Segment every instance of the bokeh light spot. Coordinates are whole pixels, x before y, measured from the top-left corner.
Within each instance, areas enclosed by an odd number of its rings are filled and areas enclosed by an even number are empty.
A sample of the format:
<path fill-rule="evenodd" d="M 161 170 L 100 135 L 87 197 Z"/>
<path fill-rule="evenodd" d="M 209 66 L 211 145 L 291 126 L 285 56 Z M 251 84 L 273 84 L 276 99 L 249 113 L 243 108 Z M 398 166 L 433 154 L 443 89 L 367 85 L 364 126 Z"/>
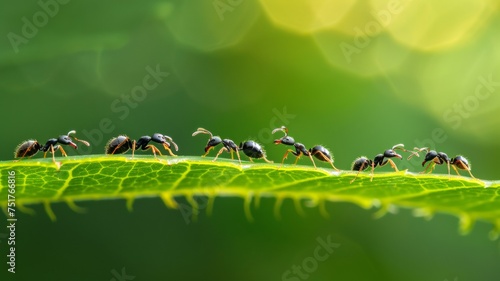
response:
<path fill-rule="evenodd" d="M 308 33 L 331 26 L 338 22 L 351 8 L 356 2 L 356 0 L 342 0 L 338 1 L 326 0 L 298 0 L 294 1 L 282 0 L 261 0 L 261 2 L 268 15 L 274 23 L 301 33 Z"/>
<path fill-rule="evenodd" d="M 245 35 L 254 23 L 260 13 L 260 8 L 258 3 L 252 1 L 234 0 L 217 0 L 215 1 L 181 1 L 175 5 L 174 10 L 167 24 L 177 40 L 182 43 L 202 51 L 211 51 L 237 44 Z"/>
<path fill-rule="evenodd" d="M 380 74 L 385 74 L 401 65 L 409 53 L 408 49 L 394 41 L 391 37 L 384 33 L 373 37 L 370 33 L 366 33 L 362 30 L 356 37 L 345 35 L 333 30 L 326 30 L 314 34 L 315 40 L 326 59 L 335 67 L 363 76 L 372 76 Z"/>
<path fill-rule="evenodd" d="M 421 50 L 432 51 L 446 49 L 467 40 L 487 20 L 490 13 L 492 4 L 490 0 L 469 0 L 447 1 L 423 0 L 417 1 L 409 0 L 396 0 L 400 3 L 400 11 L 386 27 L 387 31 L 398 41 L 408 46 Z M 379 10 L 386 6 L 389 0 L 372 0 L 372 4 L 375 10 Z"/>

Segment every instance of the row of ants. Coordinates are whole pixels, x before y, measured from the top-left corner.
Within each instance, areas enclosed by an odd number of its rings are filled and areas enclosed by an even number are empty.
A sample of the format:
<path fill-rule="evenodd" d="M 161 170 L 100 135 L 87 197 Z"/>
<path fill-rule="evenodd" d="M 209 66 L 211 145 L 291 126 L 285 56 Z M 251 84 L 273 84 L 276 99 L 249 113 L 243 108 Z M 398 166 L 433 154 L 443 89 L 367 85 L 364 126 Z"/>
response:
<path fill-rule="evenodd" d="M 427 147 L 421 148 L 414 147 L 413 151 L 405 149 L 403 144 L 398 144 L 376 156 L 372 159 L 362 156 L 354 160 L 351 169 L 357 172 L 351 183 L 355 181 L 361 171 L 371 167 L 371 180 L 373 180 L 374 169 L 389 164 L 394 170 L 399 171 L 392 158 L 403 158 L 396 150 L 409 152 L 408 160 L 415 156 L 420 157 L 419 153 L 426 152 L 422 166 L 429 162 L 423 173 L 431 173 L 437 165 L 447 164 L 449 176 L 451 167 L 460 175 L 458 169 L 466 170 L 472 178 L 476 178 L 472 175 L 470 166 L 467 159 L 461 155 L 451 158 L 445 153 L 431 150 Z M 151 150 L 154 156 L 162 155 L 160 150 L 150 142 L 161 144 L 166 151 L 172 156 L 176 156 L 171 149 L 172 145 L 177 152 L 178 147 L 171 137 L 158 133 L 151 136 L 143 136 L 136 141 L 125 135 L 120 135 L 109 140 L 105 147 L 105 154 L 123 154 L 132 149 L 132 158 L 136 150 Z M 241 142 L 238 147 L 235 142 L 230 139 L 223 139 L 219 136 L 215 136 L 205 128 L 199 128 L 191 135 L 206 134 L 210 137 L 204 149 L 203 158 L 213 149 L 222 143 L 222 147 L 212 161 L 216 161 L 220 154 L 227 152 L 231 154 L 233 160 L 235 153 L 241 166 L 240 150 L 248 157 L 251 162 L 255 159 L 262 159 L 266 162 L 273 163 L 266 158 L 265 152 L 260 144 L 252 140 Z M 49 139 L 43 146 L 35 140 L 27 140 L 18 145 L 15 151 L 15 158 L 32 157 L 40 151 L 44 152 L 44 158 L 49 151 L 54 162 L 59 169 L 61 164 L 55 161 L 55 151 L 59 150 L 63 156 L 68 156 L 61 145 L 68 145 L 77 150 L 77 145 L 74 141 L 90 146 L 89 142 L 79 139 L 73 135 L 77 132 L 73 130 L 64 135 Z M 288 135 L 288 128 L 283 126 L 272 130 L 273 135 L 279 132 L 285 134 L 280 138 L 275 140 L 274 144 L 278 145 L 293 146 L 293 149 L 287 149 L 281 161 L 280 169 L 291 152 L 296 158 L 294 164 L 298 162 L 301 156 L 307 156 L 316 168 L 314 158 L 330 164 L 334 170 L 339 171 L 333 164 L 334 160 L 329 150 L 319 144 L 308 150 L 304 144 L 296 142 L 294 138 Z"/>

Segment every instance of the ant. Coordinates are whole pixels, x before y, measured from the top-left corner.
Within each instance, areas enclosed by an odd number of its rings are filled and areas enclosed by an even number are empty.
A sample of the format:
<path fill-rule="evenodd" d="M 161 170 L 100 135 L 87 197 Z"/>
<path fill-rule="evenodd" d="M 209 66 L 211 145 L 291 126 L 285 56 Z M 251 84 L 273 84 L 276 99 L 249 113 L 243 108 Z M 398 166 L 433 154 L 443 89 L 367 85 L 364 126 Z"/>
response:
<path fill-rule="evenodd" d="M 51 151 L 52 155 L 52 160 L 56 166 L 60 167 L 60 163 L 55 161 L 55 151 L 60 150 L 63 157 L 67 157 L 67 154 L 61 145 L 68 145 L 72 147 L 76 150 L 78 148 L 77 144 L 73 142 L 73 140 L 82 143 L 87 146 L 90 146 L 89 142 L 77 138 L 71 135 L 76 133 L 76 130 L 71 130 L 65 135 L 61 135 L 57 138 L 50 138 L 42 147 L 37 140 L 28 140 L 23 142 L 16 147 L 14 155 L 15 158 L 20 158 L 19 160 L 25 157 L 31 157 L 38 153 L 38 151 L 44 151 L 44 158 L 46 158 L 46 154 Z"/>
<path fill-rule="evenodd" d="M 163 155 L 158 148 L 151 144 L 148 144 L 152 141 L 163 145 L 164 149 L 172 156 L 177 156 L 173 154 L 170 148 L 172 143 L 176 151 L 178 151 L 178 147 L 171 137 L 157 133 L 152 136 L 142 136 L 138 141 L 131 140 L 128 136 L 122 135 L 113 138 L 109 140 L 105 147 L 105 154 L 122 154 L 126 152 L 130 149 L 132 149 L 132 157 L 134 157 L 134 152 L 140 148 L 143 150 L 151 149 L 156 159 L 156 154 Z"/>
<path fill-rule="evenodd" d="M 306 147 L 301 143 L 296 142 L 292 137 L 288 135 L 288 129 L 284 126 L 281 127 L 275 129 L 271 132 L 273 134 L 281 130 L 285 135 L 281 138 L 274 141 L 275 144 L 282 144 L 290 146 L 294 146 L 295 150 L 289 149 L 284 154 L 281 165 L 283 165 L 284 161 L 287 157 L 289 153 L 291 153 L 296 156 L 296 160 L 294 164 L 296 164 L 301 156 L 304 155 L 308 156 L 311 160 L 315 168 L 317 168 L 312 156 L 314 156 L 321 161 L 329 162 L 334 170 L 339 171 L 333 164 L 333 160 L 331 155 L 329 151 L 324 147 L 320 145 L 317 145 L 307 151 Z"/>
<path fill-rule="evenodd" d="M 218 145 L 222 143 L 223 147 L 219 150 L 215 157 L 212 161 L 216 161 L 219 155 L 224 151 L 229 152 L 231 155 L 231 159 L 235 159 L 234 158 L 233 152 L 236 152 L 240 166 L 241 164 L 241 159 L 239 153 L 240 148 L 233 141 L 229 139 L 222 139 L 218 136 L 213 136 L 213 134 L 209 131 L 203 128 L 198 128 L 192 135 L 192 136 L 196 136 L 198 134 L 208 134 L 210 137 L 205 148 L 205 154 L 201 156 L 204 157 L 209 153 L 211 149 L 213 149 Z"/>
<path fill-rule="evenodd" d="M 355 181 L 361 171 L 365 170 L 371 166 L 372 168 L 371 173 L 371 177 L 370 181 L 373 181 L 374 169 L 378 166 L 383 166 L 389 163 L 393 169 L 397 172 L 399 171 L 396 165 L 391 158 L 397 158 L 402 159 L 401 155 L 396 153 L 395 150 L 401 150 L 405 152 L 410 152 L 413 154 L 409 158 L 414 155 L 418 155 L 418 153 L 410 151 L 405 149 L 403 144 L 398 144 L 387 150 L 382 154 L 377 154 L 373 160 L 369 159 L 364 156 L 359 157 L 353 162 L 351 170 L 358 171 L 355 177 L 350 181 L 351 185 Z M 385 160 L 384 162 L 384 158 L 388 158 Z"/>
<path fill-rule="evenodd" d="M 419 156 L 418 152 L 426 151 L 427 152 L 421 165 L 424 166 L 426 162 L 431 162 L 427 166 L 422 173 L 426 173 L 430 169 L 428 173 L 432 173 L 434 169 L 436 164 L 441 165 L 446 163 L 448 171 L 450 177 L 450 165 L 456 172 L 460 176 L 458 169 L 469 171 L 468 172 L 470 176 L 475 179 L 476 178 L 472 175 L 470 165 L 465 157 L 458 155 L 453 158 L 449 158 L 447 154 L 443 152 L 436 152 L 435 150 L 431 150 L 427 147 L 421 148 L 414 147 L 415 153 L 413 154 Z M 407 158 L 411 160 L 412 155 Z"/>
<path fill-rule="evenodd" d="M 243 151 L 245 155 L 249 157 L 250 162 L 253 162 L 252 158 L 258 159 L 262 158 L 265 162 L 269 163 L 273 163 L 273 161 L 268 160 L 266 157 L 265 152 L 262 147 L 261 145 L 256 142 L 251 140 L 248 140 L 239 144 L 238 150 L 242 150 Z"/>

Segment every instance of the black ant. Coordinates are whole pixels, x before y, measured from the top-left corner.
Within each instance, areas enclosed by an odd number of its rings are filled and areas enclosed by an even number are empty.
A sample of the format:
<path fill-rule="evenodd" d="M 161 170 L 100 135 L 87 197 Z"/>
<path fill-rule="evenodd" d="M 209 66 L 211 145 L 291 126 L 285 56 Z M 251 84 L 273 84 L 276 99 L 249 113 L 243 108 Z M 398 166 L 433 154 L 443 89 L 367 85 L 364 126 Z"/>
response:
<path fill-rule="evenodd" d="M 476 178 L 472 175 L 470 165 L 465 157 L 458 155 L 453 158 L 449 158 L 447 154 L 442 152 L 436 152 L 435 150 L 431 150 L 427 147 L 421 148 L 414 147 L 415 155 L 419 156 L 417 152 L 427 151 L 421 166 L 424 166 L 426 162 L 431 162 L 427 166 L 422 173 L 431 173 L 434 169 L 436 164 L 441 165 L 447 163 L 448 174 L 450 175 L 450 165 L 456 172 L 460 176 L 458 169 L 465 170 L 470 174 L 471 178 Z M 411 160 L 412 155 L 407 158 Z"/>
<path fill-rule="evenodd" d="M 265 152 L 262 147 L 261 145 L 256 142 L 251 140 L 247 140 L 247 141 L 240 143 L 238 149 L 244 152 L 245 155 L 249 157 L 250 162 L 253 162 L 252 158 L 258 159 L 262 159 L 266 162 L 269 163 L 273 163 L 273 161 L 268 160 L 266 157 Z"/>
<path fill-rule="evenodd" d="M 321 161 L 329 162 L 334 170 L 339 171 L 333 164 L 333 160 L 331 155 L 329 151 L 324 147 L 320 145 L 317 145 L 307 151 L 306 147 L 301 143 L 296 142 L 292 137 L 288 135 L 288 129 L 284 126 L 281 127 L 275 129 L 271 132 L 273 134 L 281 130 L 285 135 L 281 138 L 274 141 L 275 144 L 282 144 L 290 146 L 294 146 L 295 150 L 289 149 L 284 154 L 281 165 L 283 165 L 284 161 L 287 157 L 289 153 L 291 153 L 296 156 L 296 160 L 294 164 L 296 164 L 301 156 L 304 155 L 308 156 L 311 160 L 315 168 L 317 168 L 313 158 L 312 157 L 314 156 Z"/>
<path fill-rule="evenodd" d="M 37 140 L 28 140 L 23 142 L 17 146 L 14 154 L 15 158 L 22 158 L 18 160 L 20 160 L 25 157 L 31 157 L 38 153 L 38 151 L 44 151 L 44 158 L 46 158 L 46 154 L 51 151 L 53 161 L 56 166 L 60 167 L 60 163 L 55 161 L 55 151 L 60 150 L 63 157 L 67 157 L 67 154 L 61 145 L 68 145 L 76 149 L 78 148 L 77 144 L 72 141 L 74 140 L 80 142 L 87 146 L 90 146 L 89 142 L 77 138 L 71 135 L 76 133 L 76 130 L 72 130 L 65 135 L 61 135 L 57 138 L 50 138 L 42 147 Z"/>
<path fill-rule="evenodd" d="M 233 152 L 236 152 L 238 159 L 238 160 L 241 165 L 241 159 L 239 153 L 240 148 L 233 141 L 229 139 L 222 139 L 218 136 L 213 136 L 213 134 L 209 131 L 203 128 L 198 128 L 192 135 L 192 136 L 196 136 L 198 134 L 208 134 L 210 137 L 205 148 L 205 154 L 201 156 L 203 157 L 207 156 L 211 149 L 213 149 L 218 145 L 222 143 L 223 146 L 218 152 L 213 160 L 214 161 L 216 161 L 219 155 L 224 151 L 229 152 L 231 155 L 231 159 L 235 159 L 234 158 Z"/>
<path fill-rule="evenodd" d="M 123 135 L 113 138 L 109 140 L 105 147 L 105 154 L 122 154 L 126 152 L 130 149 L 132 149 L 132 157 L 134 156 L 134 152 L 140 148 L 142 150 L 146 150 L 151 149 L 156 159 L 156 154 L 162 155 L 161 151 L 158 148 L 151 144 L 148 144 L 152 141 L 163 145 L 164 149 L 172 156 L 177 156 L 173 154 L 170 148 L 172 143 L 176 151 L 178 151 L 178 147 L 171 137 L 157 133 L 152 136 L 143 136 L 137 141 L 131 139 L 127 136 Z"/>
<path fill-rule="evenodd" d="M 401 155 L 396 153 L 395 150 L 401 150 L 405 152 L 411 152 L 413 156 L 413 154 L 419 155 L 415 152 L 410 151 L 405 149 L 403 144 L 398 144 L 387 150 L 382 154 L 378 154 L 374 157 L 374 161 L 363 156 L 358 158 L 353 162 L 351 170 L 357 171 L 356 176 L 352 179 L 350 183 L 353 183 L 361 171 L 366 170 L 370 165 L 372 169 L 371 172 L 371 177 L 370 181 L 373 181 L 374 169 L 378 166 L 383 166 L 389 163 L 393 169 L 397 172 L 399 171 L 396 165 L 391 158 L 397 158 L 402 159 Z M 384 162 L 384 158 L 388 158 L 385 160 Z"/>

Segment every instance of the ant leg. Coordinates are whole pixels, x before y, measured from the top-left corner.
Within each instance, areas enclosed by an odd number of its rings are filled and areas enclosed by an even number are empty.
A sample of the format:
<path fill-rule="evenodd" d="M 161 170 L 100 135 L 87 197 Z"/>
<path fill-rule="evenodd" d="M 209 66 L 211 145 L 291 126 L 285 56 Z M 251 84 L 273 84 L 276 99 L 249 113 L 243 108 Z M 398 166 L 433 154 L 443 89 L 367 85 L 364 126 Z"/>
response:
<path fill-rule="evenodd" d="M 399 171 L 396 165 L 391 159 L 387 159 L 387 160 L 393 169 L 397 172 Z"/>
<path fill-rule="evenodd" d="M 51 150 L 53 163 L 55 164 L 58 170 L 60 169 L 61 165 L 61 163 L 60 162 L 56 162 L 55 159 L 55 150 L 53 145 L 51 145 L 50 148 Z M 59 149 L 62 149 L 60 146 L 59 145 Z M 65 150 L 61 150 L 63 151 Z"/>
<path fill-rule="evenodd" d="M 452 166 L 453 168 L 456 172 L 458 176 L 461 176 L 458 170 L 455 166 Z"/>
<path fill-rule="evenodd" d="M 161 151 L 153 145 L 148 145 L 147 147 L 146 145 L 146 150 L 149 149 L 151 149 L 153 153 L 155 158 L 160 161 L 162 160 L 158 159 L 156 154 L 158 153 L 161 157 L 162 156 Z"/>
<path fill-rule="evenodd" d="M 365 163 L 363 163 L 360 168 L 356 174 L 355 178 L 350 181 L 350 184 L 352 184 L 357 178 L 359 174 L 363 169 L 364 171 Z"/>
<path fill-rule="evenodd" d="M 294 164 L 294 165 L 298 165 L 297 164 L 302 154 L 300 154 L 297 156 L 296 157 Z"/>
<path fill-rule="evenodd" d="M 234 156 L 232 148 L 230 151 L 229 151 L 231 155 L 231 159 L 234 160 Z"/>
<path fill-rule="evenodd" d="M 262 156 L 262 158 L 265 162 L 270 163 L 274 163 L 274 162 L 269 160 L 264 156 Z"/>
<path fill-rule="evenodd" d="M 455 171 L 456 171 L 457 175 L 461 176 L 459 173 L 458 169 L 453 165 L 452 166 Z M 470 175 L 472 177 L 470 178 L 476 179 L 472 174 L 470 170 L 471 169 L 466 169 Z"/>
<path fill-rule="evenodd" d="M 430 172 L 426 172 L 428 171 L 432 164 L 433 167 L 435 164 L 434 162 L 430 162 L 424 170 L 424 171 L 421 172 L 421 174 L 428 173 L 432 173 L 432 171 L 434 167 L 431 168 Z"/>
<path fill-rule="evenodd" d="M 430 172 L 428 173 L 432 173 L 436 167 L 436 166 L 435 162 L 431 167 Z"/>
<path fill-rule="evenodd" d="M 339 171 L 339 169 L 337 169 L 334 165 L 332 160 L 327 161 L 329 162 L 334 170 Z M 323 159 L 328 159 L 321 151 L 317 151 L 319 152 L 315 152 L 321 155 Z"/>
<path fill-rule="evenodd" d="M 123 146 L 124 143 L 123 142 L 118 145 L 117 146 L 113 151 L 111 154 L 115 154 L 118 149 L 122 147 L 120 146 Z"/>
<path fill-rule="evenodd" d="M 31 151 L 32 147 L 32 146 L 27 149 L 26 150 L 20 158 L 21 159 L 15 160 L 15 162 L 19 161 L 24 158 L 26 154 L 30 151 Z"/>
<path fill-rule="evenodd" d="M 224 151 L 227 151 L 227 148 L 226 147 L 222 147 L 216 155 L 214 159 L 213 158 L 212 162 L 215 162 L 220 154 Z"/>
<path fill-rule="evenodd" d="M 329 162 L 334 170 L 338 172 L 341 171 L 339 169 L 334 166 L 333 161 L 329 161 Z"/>
<path fill-rule="evenodd" d="M 249 161 L 253 163 L 254 162 L 252 158 L 250 157 L 249 156 Z"/>
<path fill-rule="evenodd" d="M 55 153 L 53 145 L 50 145 L 50 149 L 52 154 L 52 157 L 54 164 L 56 163 L 55 158 Z"/>
<path fill-rule="evenodd" d="M 372 166 L 371 175 L 370 182 L 374 181 L 373 180 L 374 174 L 375 165 L 375 162 L 373 162 L 371 166 Z"/>
<path fill-rule="evenodd" d="M 20 156 L 19 159 L 15 159 L 14 162 L 17 162 L 21 160 L 25 157 L 27 153 L 31 151 L 32 147 L 30 147 L 23 153 L 24 154 Z M 28 158 L 30 158 L 34 155 L 33 153 L 33 155 Z M 36 152 L 35 153 L 36 155 Z"/>
<path fill-rule="evenodd" d="M 448 176 L 448 180 L 451 180 L 450 165 L 449 161 L 448 163 L 447 161 Z M 454 165 L 453 167 L 459 176 L 460 176 L 459 172 L 458 171 L 455 167 Z"/>
<path fill-rule="evenodd" d="M 284 164 L 285 158 L 286 160 L 288 155 L 291 151 L 293 153 L 294 151 L 290 149 L 288 149 L 285 153 L 282 159 L 282 162 L 280 167 L 278 168 L 281 168 Z"/>
<path fill-rule="evenodd" d="M 238 160 L 240 164 L 240 167 L 242 165 L 241 160 L 238 149 L 236 150 L 236 154 L 238 158 Z"/>
<path fill-rule="evenodd" d="M 308 156 L 312 162 L 315 169 L 317 169 L 317 167 L 311 154 L 308 155 Z"/>
<path fill-rule="evenodd" d="M 471 169 L 467 169 L 468 173 L 470 174 L 471 178 L 476 179 L 472 174 L 470 170 Z"/>
<path fill-rule="evenodd" d="M 166 148 L 166 149 L 170 156 L 178 156 L 174 154 L 173 154 L 170 148 Z"/>
<path fill-rule="evenodd" d="M 384 166 L 388 163 L 390 164 L 391 168 L 392 168 L 397 172 L 399 171 L 396 165 L 392 160 L 388 158 L 387 160 L 379 164 L 379 166 L 382 166 L 380 167 Z"/>
<path fill-rule="evenodd" d="M 168 152 L 170 156 L 178 156 L 174 154 L 173 154 L 169 146 L 165 144 L 163 144 L 164 149 Z"/>
<path fill-rule="evenodd" d="M 132 158 L 134 158 L 135 149 L 136 145 L 136 141 L 134 140 L 133 139 L 132 150 Z"/>
<path fill-rule="evenodd" d="M 213 148 L 215 147 L 211 146 L 207 149 L 206 153 L 201 156 L 202 157 L 206 157 L 212 149 L 215 149 Z"/>
<path fill-rule="evenodd" d="M 67 153 L 65 151 L 62 147 L 63 146 L 59 146 L 59 150 L 61 151 L 62 156 L 67 157 Z"/>

